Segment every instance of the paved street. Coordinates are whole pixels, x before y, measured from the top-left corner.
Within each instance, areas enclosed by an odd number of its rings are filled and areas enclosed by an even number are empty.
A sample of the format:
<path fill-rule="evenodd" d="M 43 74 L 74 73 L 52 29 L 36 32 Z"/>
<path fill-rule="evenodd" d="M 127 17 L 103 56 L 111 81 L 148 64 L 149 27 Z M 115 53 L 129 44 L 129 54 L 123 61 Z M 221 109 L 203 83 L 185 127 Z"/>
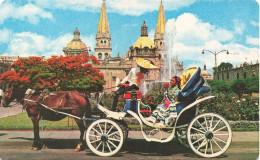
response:
<path fill-rule="evenodd" d="M 86 149 L 78 153 L 73 151 L 76 146 L 79 135 L 79 131 L 41 131 L 40 135 L 42 139 L 46 145 L 46 148 L 39 151 L 33 151 L 29 150 L 33 140 L 33 131 L 0 131 L 0 156 L 2 160 L 33 159 L 41 160 L 42 159 L 90 159 L 201 159 L 190 150 L 185 148 L 176 141 L 175 139 L 171 142 L 163 144 L 159 143 L 147 142 L 142 138 L 141 132 L 137 131 L 130 131 L 128 139 L 121 150 L 116 156 L 112 157 L 99 157 L 95 155 L 88 149 Z M 239 159 L 243 160 L 250 159 L 254 160 L 257 159 L 259 152 L 259 137 L 258 132 L 233 132 L 233 140 L 231 145 L 227 152 L 220 157 L 215 159 L 229 159 L 235 160 Z"/>
<path fill-rule="evenodd" d="M 6 107 L 0 107 L 0 118 L 6 117 L 8 116 L 15 115 L 21 113 L 22 113 L 22 105 L 15 103 L 17 102 L 13 102 L 9 105 L 14 107 L 10 107 L 4 108 Z"/>

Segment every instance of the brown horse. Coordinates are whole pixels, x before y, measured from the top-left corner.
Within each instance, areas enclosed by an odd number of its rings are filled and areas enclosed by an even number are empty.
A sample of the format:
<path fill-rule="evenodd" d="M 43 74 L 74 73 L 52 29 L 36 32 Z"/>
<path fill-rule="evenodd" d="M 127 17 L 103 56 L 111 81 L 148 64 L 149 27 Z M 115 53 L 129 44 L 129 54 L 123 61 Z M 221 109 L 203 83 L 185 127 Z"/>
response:
<path fill-rule="evenodd" d="M 57 111 L 67 113 L 81 118 L 85 115 L 90 118 L 91 112 L 89 99 L 84 95 L 75 91 L 57 92 L 51 92 L 48 97 L 46 97 L 40 102 L 46 106 L 50 107 L 52 110 L 46 108 L 38 102 L 40 97 L 42 97 L 40 92 L 27 95 L 25 95 L 27 89 L 20 89 L 12 87 L 7 89 L 3 98 L 3 102 L 2 103 L 5 108 L 15 99 L 19 101 L 23 106 L 26 110 L 28 115 L 31 119 L 33 123 L 34 129 L 34 141 L 31 147 L 32 150 L 38 150 L 42 148 L 43 144 L 40 139 L 39 132 L 39 120 L 41 119 L 53 121 L 57 121 L 62 119 L 67 116 L 56 112 Z M 80 140 L 75 151 L 80 151 L 83 144 L 84 144 L 83 139 L 85 128 L 83 120 L 78 119 L 74 118 L 80 130 Z"/>

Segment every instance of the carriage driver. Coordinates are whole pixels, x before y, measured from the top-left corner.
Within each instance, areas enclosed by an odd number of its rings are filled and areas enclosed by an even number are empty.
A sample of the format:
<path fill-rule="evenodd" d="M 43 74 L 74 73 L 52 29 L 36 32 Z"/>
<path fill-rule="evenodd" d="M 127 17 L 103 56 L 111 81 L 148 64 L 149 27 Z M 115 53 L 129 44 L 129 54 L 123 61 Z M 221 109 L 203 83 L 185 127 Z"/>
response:
<path fill-rule="evenodd" d="M 147 77 L 147 73 L 149 72 L 149 69 L 157 69 L 158 67 L 150 63 L 151 62 L 142 58 L 137 58 L 136 61 L 138 66 L 136 68 L 132 68 L 129 72 L 129 73 L 117 86 L 120 88 L 116 91 L 112 92 L 114 99 L 112 109 L 114 112 L 116 109 L 116 107 L 118 100 L 119 95 L 123 94 L 128 91 L 135 90 L 139 90 L 139 89 L 142 85 Z M 127 88 L 124 84 L 126 83 L 129 82 L 129 86 Z"/>

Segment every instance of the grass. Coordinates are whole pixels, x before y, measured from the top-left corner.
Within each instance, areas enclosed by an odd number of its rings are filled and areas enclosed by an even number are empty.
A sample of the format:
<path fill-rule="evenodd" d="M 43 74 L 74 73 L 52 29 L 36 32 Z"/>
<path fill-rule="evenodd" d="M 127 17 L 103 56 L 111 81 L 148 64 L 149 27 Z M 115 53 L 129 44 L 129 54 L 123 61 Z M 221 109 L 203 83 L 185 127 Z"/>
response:
<path fill-rule="evenodd" d="M 3 118 L 0 119 L 0 130 L 32 130 L 33 128 L 33 124 L 31 120 L 27 115 L 27 113 L 22 113 L 12 116 L 10 116 Z M 74 130 L 78 129 L 78 127 L 74 119 L 70 118 L 66 118 L 59 121 L 50 121 L 44 120 L 44 125 L 42 120 L 41 119 L 39 124 L 40 125 L 40 129 L 49 130 Z M 73 122 L 73 127 L 72 125 Z"/>
<path fill-rule="evenodd" d="M 33 125 L 31 120 L 27 115 L 27 113 L 23 113 L 12 116 L 9 116 L 4 118 L 0 118 L 0 130 L 33 130 Z M 39 124 L 41 130 L 76 130 L 79 128 L 78 127 L 74 119 L 72 118 L 64 118 L 63 120 L 57 121 L 50 121 L 44 120 L 44 124 L 42 120 L 41 119 Z M 233 131 L 259 131 L 259 128 L 232 128 Z M 138 125 L 129 125 L 127 126 L 131 129 L 129 130 L 140 130 L 140 126 Z M 148 130 L 153 129 L 150 127 L 144 126 L 143 130 Z"/>

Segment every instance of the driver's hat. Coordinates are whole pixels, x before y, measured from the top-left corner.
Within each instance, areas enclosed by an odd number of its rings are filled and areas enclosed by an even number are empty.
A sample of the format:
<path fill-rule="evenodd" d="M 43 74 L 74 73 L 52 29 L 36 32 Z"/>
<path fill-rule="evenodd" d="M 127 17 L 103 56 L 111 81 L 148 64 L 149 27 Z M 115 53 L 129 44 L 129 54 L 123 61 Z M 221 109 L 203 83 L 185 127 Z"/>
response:
<path fill-rule="evenodd" d="M 151 63 L 151 62 L 142 58 L 137 58 L 136 61 L 138 66 L 143 67 L 141 68 L 152 69 L 158 69 L 158 67 L 152 64 Z"/>

